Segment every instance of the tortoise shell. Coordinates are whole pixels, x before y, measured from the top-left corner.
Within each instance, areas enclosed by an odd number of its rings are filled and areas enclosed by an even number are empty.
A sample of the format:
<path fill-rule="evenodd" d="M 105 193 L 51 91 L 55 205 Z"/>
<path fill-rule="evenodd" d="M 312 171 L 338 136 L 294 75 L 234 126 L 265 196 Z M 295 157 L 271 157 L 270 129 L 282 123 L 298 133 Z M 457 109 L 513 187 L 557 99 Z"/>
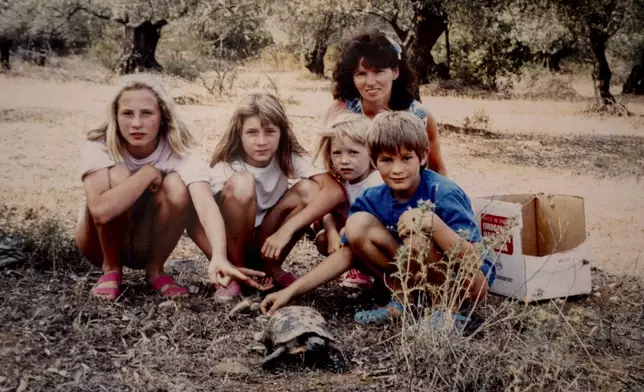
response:
<path fill-rule="evenodd" d="M 326 322 L 322 315 L 311 307 L 299 306 L 289 306 L 280 309 L 271 316 L 265 329 L 265 339 L 273 345 L 282 345 L 305 334 L 314 334 L 331 341 L 335 341 L 325 328 Z"/>

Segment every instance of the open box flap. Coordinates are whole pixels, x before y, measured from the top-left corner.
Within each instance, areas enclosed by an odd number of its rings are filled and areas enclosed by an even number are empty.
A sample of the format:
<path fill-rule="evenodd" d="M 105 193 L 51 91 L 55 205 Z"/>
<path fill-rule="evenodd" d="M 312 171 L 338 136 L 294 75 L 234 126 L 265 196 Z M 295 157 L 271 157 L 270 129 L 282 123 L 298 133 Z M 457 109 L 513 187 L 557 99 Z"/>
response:
<path fill-rule="evenodd" d="M 573 196 L 555 195 L 545 195 L 541 194 L 536 196 L 536 228 L 538 236 L 533 237 L 537 239 L 537 253 L 525 253 L 531 256 L 546 256 L 551 254 L 569 251 L 581 245 L 586 240 L 586 234 L 584 208 L 584 202 L 583 198 Z"/>

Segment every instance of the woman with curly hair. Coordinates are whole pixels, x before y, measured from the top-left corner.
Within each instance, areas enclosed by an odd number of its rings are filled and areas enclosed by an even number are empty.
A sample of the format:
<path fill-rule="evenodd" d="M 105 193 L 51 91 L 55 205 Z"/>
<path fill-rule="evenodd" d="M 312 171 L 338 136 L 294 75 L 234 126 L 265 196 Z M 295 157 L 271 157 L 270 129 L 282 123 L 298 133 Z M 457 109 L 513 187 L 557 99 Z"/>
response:
<path fill-rule="evenodd" d="M 326 114 L 325 121 L 326 123 L 338 113 L 344 111 L 363 114 L 372 119 L 379 113 L 387 110 L 402 111 L 410 111 L 425 122 L 430 147 L 428 157 L 428 168 L 442 175 L 447 176 L 445 164 L 439 147 L 437 122 L 415 97 L 418 84 L 416 76 L 409 66 L 405 53 L 397 43 L 378 30 L 352 36 L 343 46 L 341 54 L 333 73 L 333 94 L 334 102 Z"/>

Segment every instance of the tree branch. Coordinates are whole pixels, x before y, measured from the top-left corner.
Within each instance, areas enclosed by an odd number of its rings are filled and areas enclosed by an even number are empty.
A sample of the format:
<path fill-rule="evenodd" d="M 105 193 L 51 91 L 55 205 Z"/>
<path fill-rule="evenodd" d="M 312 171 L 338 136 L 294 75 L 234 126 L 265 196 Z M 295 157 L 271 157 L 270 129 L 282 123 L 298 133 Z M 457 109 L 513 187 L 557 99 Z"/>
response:
<path fill-rule="evenodd" d="M 390 25 L 399 37 L 401 41 L 405 41 L 409 30 L 405 30 L 398 25 L 398 14 L 393 17 L 387 17 L 384 12 L 380 11 L 376 12 L 372 11 L 369 11 L 368 14 L 378 17 L 383 20 L 390 24 Z"/>
<path fill-rule="evenodd" d="M 154 7 L 151 0 L 148 0 L 148 2 L 150 10 L 150 15 L 149 20 L 152 21 L 154 16 Z"/>
<path fill-rule="evenodd" d="M 113 18 L 113 16 L 104 14 L 88 8 L 84 6 L 76 6 L 73 11 L 68 14 L 67 19 L 71 18 L 76 12 L 82 11 L 94 17 L 104 20 L 110 21 L 114 21 L 123 25 L 125 25 L 130 21 L 126 13 L 125 18 Z"/>
<path fill-rule="evenodd" d="M 169 23 L 168 22 L 166 19 L 162 19 L 153 24 L 153 27 L 156 29 L 160 29 Z"/>

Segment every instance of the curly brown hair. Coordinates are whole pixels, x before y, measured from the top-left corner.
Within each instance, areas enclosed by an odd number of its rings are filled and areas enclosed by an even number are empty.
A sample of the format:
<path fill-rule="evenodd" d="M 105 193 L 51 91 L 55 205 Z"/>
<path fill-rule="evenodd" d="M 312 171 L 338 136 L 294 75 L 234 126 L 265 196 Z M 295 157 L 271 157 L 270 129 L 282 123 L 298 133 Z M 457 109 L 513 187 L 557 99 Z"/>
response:
<path fill-rule="evenodd" d="M 388 107 L 393 110 L 406 110 L 414 100 L 418 86 L 417 78 L 409 64 L 404 50 L 396 49 L 390 40 L 383 32 L 373 30 L 360 33 L 352 37 L 343 44 L 341 56 L 337 62 L 333 74 L 333 97 L 337 100 L 348 100 L 361 97 L 353 81 L 354 73 L 361 61 L 364 67 L 372 69 L 399 68 L 399 77 L 393 82 L 391 95 Z"/>

